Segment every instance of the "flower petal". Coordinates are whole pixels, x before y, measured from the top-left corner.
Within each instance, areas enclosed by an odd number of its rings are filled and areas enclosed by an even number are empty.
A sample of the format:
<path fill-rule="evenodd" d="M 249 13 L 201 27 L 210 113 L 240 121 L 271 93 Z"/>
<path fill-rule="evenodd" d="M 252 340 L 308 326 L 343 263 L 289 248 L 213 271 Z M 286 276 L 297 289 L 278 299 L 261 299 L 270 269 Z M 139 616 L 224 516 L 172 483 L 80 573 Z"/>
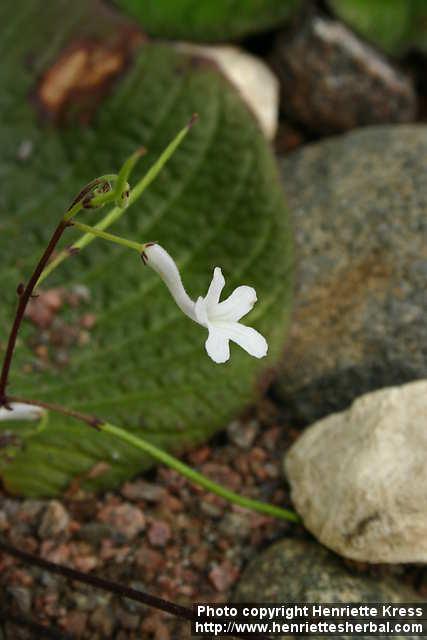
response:
<path fill-rule="evenodd" d="M 195 313 L 195 318 L 198 323 L 206 328 L 208 325 L 208 320 L 206 304 L 206 299 L 202 297 L 198 297 L 197 301 L 196 301 L 194 309 Z"/>
<path fill-rule="evenodd" d="M 158 273 L 168 288 L 175 301 L 179 307 L 187 316 L 196 322 L 195 309 L 195 304 L 188 295 L 183 285 L 180 273 L 174 260 L 162 246 L 154 243 L 145 248 L 144 254 L 146 262 L 145 263 Z"/>
<path fill-rule="evenodd" d="M 206 351 L 213 361 L 217 363 L 222 363 L 227 362 L 230 356 L 229 340 L 225 332 L 214 327 L 209 326 L 209 336 L 205 343 Z"/>
<path fill-rule="evenodd" d="M 252 328 L 237 322 L 222 322 L 221 325 L 222 333 L 226 335 L 231 340 L 241 347 L 251 355 L 257 358 L 261 358 L 267 355 L 268 348 L 268 344 L 266 340 L 259 332 Z"/>
<path fill-rule="evenodd" d="M 211 312 L 218 304 L 220 296 L 225 284 L 224 278 L 222 274 L 221 268 L 215 267 L 212 280 L 205 298 L 207 312 L 209 316 Z"/>
<path fill-rule="evenodd" d="M 217 320 L 222 320 L 235 322 L 239 320 L 251 310 L 257 300 L 257 297 L 255 289 L 251 287 L 243 285 L 236 288 L 230 296 L 225 300 L 217 305 L 211 312 L 211 318 Z"/>
<path fill-rule="evenodd" d="M 39 420 L 46 412 L 46 410 L 40 407 L 23 403 L 16 402 L 10 404 L 10 409 L 3 407 L 0 408 L 0 421 L 18 420 Z"/>

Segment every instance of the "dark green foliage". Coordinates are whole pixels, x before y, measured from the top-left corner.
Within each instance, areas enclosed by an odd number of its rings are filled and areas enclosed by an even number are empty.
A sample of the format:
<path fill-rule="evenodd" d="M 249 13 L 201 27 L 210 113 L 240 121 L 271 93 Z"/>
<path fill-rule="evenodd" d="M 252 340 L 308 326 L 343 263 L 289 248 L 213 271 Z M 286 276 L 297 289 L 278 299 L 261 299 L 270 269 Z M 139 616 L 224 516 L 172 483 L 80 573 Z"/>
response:
<path fill-rule="evenodd" d="M 294 11 L 299 4 L 299 0 L 217 0 L 211 1 L 189 0 L 115 0 L 116 5 L 128 12 L 138 20 L 143 28 L 149 35 L 202 41 L 223 41 L 259 32 L 284 22 Z"/>
<path fill-rule="evenodd" d="M 427 52 L 427 5 L 426 0 L 329 0 L 329 4 L 338 17 L 344 20 L 348 25 L 389 54 L 400 55 L 411 49 L 417 49 Z"/>

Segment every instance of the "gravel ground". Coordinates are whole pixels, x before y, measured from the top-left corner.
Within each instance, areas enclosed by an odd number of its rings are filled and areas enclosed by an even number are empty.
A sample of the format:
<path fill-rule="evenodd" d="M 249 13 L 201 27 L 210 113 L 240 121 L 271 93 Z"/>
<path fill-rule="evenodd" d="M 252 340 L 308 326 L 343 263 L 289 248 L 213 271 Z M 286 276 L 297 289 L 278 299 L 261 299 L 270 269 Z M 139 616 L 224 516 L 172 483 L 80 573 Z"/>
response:
<path fill-rule="evenodd" d="M 162 466 L 154 471 L 124 484 L 119 491 L 101 496 L 80 493 L 72 498 L 48 501 L 20 500 L 1 494 L 0 535 L 19 548 L 85 572 L 90 572 L 184 605 L 199 601 L 220 603 L 228 600 L 247 560 L 273 541 L 286 535 L 309 536 L 301 527 L 245 510 L 191 485 L 175 472 Z M 166 640 L 190 638 L 190 624 L 142 605 L 78 583 L 74 583 L 0 554 L 0 604 L 14 615 L 27 616 L 44 625 L 52 625 L 70 634 L 74 639 Z M 298 435 L 298 431 L 284 426 L 278 407 L 264 398 L 260 405 L 230 425 L 225 433 L 187 455 L 187 462 L 216 481 L 247 496 L 285 506 L 291 506 L 281 471 L 283 452 Z M 349 562 L 352 569 L 380 576 L 392 572 L 417 589 L 422 596 L 427 596 L 427 575 L 423 568 L 375 566 Z M 38 637 L 34 633 L 8 622 L 0 630 L 0 640 L 18 640 Z"/>

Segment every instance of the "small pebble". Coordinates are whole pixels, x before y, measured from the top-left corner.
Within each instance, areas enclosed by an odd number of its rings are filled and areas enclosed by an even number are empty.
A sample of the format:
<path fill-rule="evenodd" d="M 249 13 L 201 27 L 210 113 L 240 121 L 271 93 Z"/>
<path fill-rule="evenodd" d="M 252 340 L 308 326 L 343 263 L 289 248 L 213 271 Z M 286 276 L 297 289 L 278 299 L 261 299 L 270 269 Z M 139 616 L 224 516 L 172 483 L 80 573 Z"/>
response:
<path fill-rule="evenodd" d="M 227 429 L 227 433 L 230 440 L 240 448 L 249 449 L 253 443 L 259 431 L 260 424 L 255 420 L 245 423 L 238 421 L 234 421 L 230 423 Z"/>
<path fill-rule="evenodd" d="M 60 624 L 68 633 L 73 634 L 77 636 L 81 636 L 84 632 L 87 626 L 88 616 L 86 612 L 75 610 L 77 611 L 71 611 L 61 618 Z"/>
<path fill-rule="evenodd" d="M 145 500 L 149 502 L 159 502 L 165 495 L 165 489 L 157 484 L 146 482 L 142 480 L 138 480 L 133 482 L 128 482 L 124 484 L 121 490 L 122 495 L 127 499 L 132 501 Z"/>
<path fill-rule="evenodd" d="M 88 313 L 84 315 L 83 315 L 80 320 L 80 324 L 83 328 L 87 329 L 91 329 L 95 326 L 97 319 L 95 314 Z"/>
<path fill-rule="evenodd" d="M 8 519 L 6 514 L 4 511 L 0 510 L 0 531 L 6 531 L 9 527 Z"/>
<path fill-rule="evenodd" d="M 63 504 L 57 500 L 52 500 L 48 505 L 44 513 L 38 530 L 38 534 L 40 538 L 45 539 L 58 537 L 61 534 L 67 533 L 70 520 L 69 514 Z"/>
<path fill-rule="evenodd" d="M 121 535 L 127 540 L 132 540 L 141 532 L 145 529 L 146 523 L 145 518 L 140 509 L 127 503 L 116 505 L 108 505 L 102 508 L 98 515 L 98 519 L 102 522 L 110 525 L 114 531 Z"/>
<path fill-rule="evenodd" d="M 221 592 L 228 590 L 236 580 L 239 574 L 239 570 L 228 562 L 225 561 L 220 564 L 215 564 L 209 573 L 208 577 L 210 581 L 217 590 Z"/>
<path fill-rule="evenodd" d="M 148 530 L 147 536 L 148 536 L 149 543 L 156 547 L 163 547 L 167 544 L 171 537 L 171 527 L 167 522 L 158 520 L 154 520 L 151 524 Z"/>
<path fill-rule="evenodd" d="M 113 630 L 115 625 L 115 621 L 112 612 L 109 607 L 97 607 L 93 612 L 90 617 L 90 623 L 93 629 L 100 632 L 103 636 L 108 638 L 112 637 Z"/>
<path fill-rule="evenodd" d="M 28 588 L 17 586 L 10 586 L 7 590 L 17 604 L 18 607 L 21 612 L 27 614 L 31 611 L 32 603 L 32 599 L 31 592 Z"/>

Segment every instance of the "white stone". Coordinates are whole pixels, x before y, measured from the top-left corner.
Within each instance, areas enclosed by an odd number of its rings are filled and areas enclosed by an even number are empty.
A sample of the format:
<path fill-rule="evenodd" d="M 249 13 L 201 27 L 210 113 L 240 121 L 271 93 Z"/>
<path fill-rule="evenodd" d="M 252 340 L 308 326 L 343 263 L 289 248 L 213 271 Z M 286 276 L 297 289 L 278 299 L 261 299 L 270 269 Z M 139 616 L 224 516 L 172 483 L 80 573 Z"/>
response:
<path fill-rule="evenodd" d="M 234 46 L 205 46 L 188 43 L 177 43 L 177 48 L 185 53 L 193 54 L 213 60 L 229 81 L 233 83 L 257 119 L 264 134 L 268 140 L 272 140 L 277 132 L 279 104 L 279 82 L 275 75 L 265 63 L 256 57 Z"/>
<path fill-rule="evenodd" d="M 427 562 L 427 379 L 396 387 L 384 389 L 359 397 L 347 411 L 331 415 L 317 422 L 306 430 L 291 448 L 285 458 L 285 468 L 291 487 L 293 502 L 306 527 L 323 544 L 345 557 L 374 563 Z"/>

